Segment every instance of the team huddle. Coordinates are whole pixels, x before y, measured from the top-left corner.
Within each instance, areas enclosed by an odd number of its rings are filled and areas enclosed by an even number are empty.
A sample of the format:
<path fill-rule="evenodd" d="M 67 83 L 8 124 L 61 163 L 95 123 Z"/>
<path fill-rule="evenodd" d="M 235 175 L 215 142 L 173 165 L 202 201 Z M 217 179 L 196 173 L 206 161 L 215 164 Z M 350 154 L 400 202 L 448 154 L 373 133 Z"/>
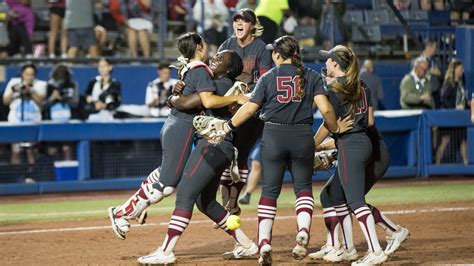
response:
<path fill-rule="evenodd" d="M 161 166 L 148 175 L 135 194 L 120 206 L 109 208 L 109 216 L 115 235 L 124 240 L 130 227 L 129 221 L 134 219 L 144 224 L 147 217 L 147 208 L 175 192 L 176 202 L 163 243 L 155 252 L 137 259 L 141 264 L 170 264 L 177 261 L 173 251 L 180 237 L 191 220 L 194 205 L 235 241 L 235 249 L 222 255 L 225 259 L 258 258 L 260 265 L 272 265 L 272 229 L 277 210 L 277 200 L 281 191 L 284 173 L 288 168 L 293 178 L 297 224 L 296 243 L 291 255 L 298 260 L 308 257 L 333 262 L 352 261 L 356 265 L 380 264 L 384 262 L 410 234 L 408 230 L 393 223 L 376 208 L 365 202 L 365 195 L 387 170 L 389 162 L 388 152 L 383 140 L 374 125 L 374 118 L 369 89 L 360 81 L 357 59 L 352 49 L 339 45 L 328 51 L 320 51 L 320 55 L 328 59 L 321 74 L 303 66 L 298 41 L 291 36 L 284 36 L 267 45 L 259 38 L 263 30 L 253 11 L 245 8 L 233 16 L 234 35 L 222 44 L 207 65 L 207 44 L 198 33 L 186 33 L 177 39 L 181 65 L 178 72 L 181 81 L 173 88 L 173 94 L 168 101 L 171 111 L 164 125 L 160 136 L 163 154 Z M 256 243 L 249 238 L 241 228 L 227 228 L 227 219 L 241 213 L 237 200 L 249 173 L 247 162 L 250 152 L 259 137 L 263 172 L 262 192 L 258 205 L 258 239 Z M 327 234 L 327 242 L 318 252 L 308 254 L 308 249 L 314 205 L 312 186 L 313 165 L 316 151 L 337 149 L 338 168 L 320 193 L 320 197 Z M 355 216 L 367 241 L 368 250 L 360 260 L 352 239 L 352 212 Z M 313 106 L 317 107 L 325 120 L 315 135 L 312 130 Z M 388 235 L 386 248 L 382 249 L 375 230 L 375 224 L 380 225 Z M 222 197 L 222 204 L 215 199 L 219 189 Z M 341 230 L 343 241 L 338 240 Z"/>

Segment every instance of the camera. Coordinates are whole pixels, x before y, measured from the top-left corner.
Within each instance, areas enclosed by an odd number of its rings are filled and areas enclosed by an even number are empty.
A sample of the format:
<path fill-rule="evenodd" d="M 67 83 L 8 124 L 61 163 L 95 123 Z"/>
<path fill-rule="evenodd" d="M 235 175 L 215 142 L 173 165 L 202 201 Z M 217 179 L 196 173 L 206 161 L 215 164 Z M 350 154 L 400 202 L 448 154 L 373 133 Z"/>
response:
<path fill-rule="evenodd" d="M 74 88 L 73 88 L 69 86 L 66 86 L 61 88 L 60 87 L 59 92 L 60 96 L 64 99 L 69 99 L 73 97 L 74 93 Z"/>
<path fill-rule="evenodd" d="M 99 100 L 105 104 L 107 110 L 111 110 L 115 109 L 116 99 L 114 96 L 114 92 L 109 90 L 107 90 L 103 92 L 99 96 Z"/>
<path fill-rule="evenodd" d="M 28 90 L 28 88 L 32 88 L 33 86 L 33 84 L 28 84 L 22 83 L 16 86 L 16 90 L 19 91 L 20 95 L 21 98 L 26 99 L 30 99 L 31 97 L 31 90 Z"/>

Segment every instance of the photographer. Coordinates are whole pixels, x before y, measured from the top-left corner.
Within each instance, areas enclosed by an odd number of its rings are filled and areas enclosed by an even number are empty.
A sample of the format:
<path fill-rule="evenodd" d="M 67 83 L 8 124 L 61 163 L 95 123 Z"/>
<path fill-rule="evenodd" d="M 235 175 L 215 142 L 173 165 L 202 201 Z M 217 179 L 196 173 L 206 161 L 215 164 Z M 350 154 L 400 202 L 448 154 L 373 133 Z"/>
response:
<path fill-rule="evenodd" d="M 35 121 L 41 121 L 41 113 L 39 107 L 42 103 L 46 94 L 46 82 L 35 78 L 37 70 L 34 64 L 27 64 L 21 67 L 21 77 L 11 79 L 7 85 L 3 97 L 3 103 L 11 108 L 8 117 L 8 122 L 20 122 L 24 121 L 28 122 Z"/>
<path fill-rule="evenodd" d="M 51 73 L 47 88 L 47 99 L 42 106 L 43 112 L 43 118 L 45 119 L 62 122 L 77 118 L 77 111 L 75 110 L 79 105 L 79 91 L 78 84 L 72 80 L 72 74 L 70 70 L 66 65 L 60 64 L 53 69 Z"/>
<path fill-rule="evenodd" d="M 114 118 L 115 110 L 120 106 L 121 100 L 121 85 L 119 81 L 111 77 L 111 74 L 113 67 L 110 61 L 104 57 L 99 61 L 98 66 L 99 76 L 89 82 L 86 92 L 87 109 L 90 114 L 89 119 L 94 120 L 110 120 Z"/>
<path fill-rule="evenodd" d="M 171 90 L 174 85 L 178 80 L 171 78 L 169 64 L 161 63 L 158 67 L 158 78 L 154 80 L 149 83 L 146 89 L 146 94 L 145 103 L 149 108 L 151 117 L 167 117 L 170 111 L 166 104 L 168 98 L 171 94 Z"/>
<path fill-rule="evenodd" d="M 51 120 L 57 122 L 68 122 L 70 119 L 78 119 L 78 110 L 80 97 L 78 84 L 72 79 L 72 73 L 66 65 L 60 64 L 53 68 L 51 72 L 47 87 L 47 97 L 42 106 L 44 120 Z M 63 155 L 60 159 L 67 160 L 72 160 L 72 145 L 67 143 L 47 143 L 47 151 L 48 155 L 56 159 L 59 159 L 58 150 L 62 150 Z"/>
<path fill-rule="evenodd" d="M 12 123 L 31 122 L 38 122 L 42 120 L 41 111 L 39 106 L 41 106 L 46 94 L 46 83 L 47 82 L 35 79 L 37 70 L 34 64 L 25 64 L 21 69 L 21 73 L 20 77 L 11 79 L 7 85 L 3 97 L 3 103 L 9 107 L 8 121 Z M 29 164 L 34 164 L 35 161 L 34 154 L 31 143 L 22 143 L 22 145 L 18 144 L 12 144 L 12 151 L 11 164 L 20 164 L 20 157 L 21 147 L 27 148 L 26 150 Z"/>

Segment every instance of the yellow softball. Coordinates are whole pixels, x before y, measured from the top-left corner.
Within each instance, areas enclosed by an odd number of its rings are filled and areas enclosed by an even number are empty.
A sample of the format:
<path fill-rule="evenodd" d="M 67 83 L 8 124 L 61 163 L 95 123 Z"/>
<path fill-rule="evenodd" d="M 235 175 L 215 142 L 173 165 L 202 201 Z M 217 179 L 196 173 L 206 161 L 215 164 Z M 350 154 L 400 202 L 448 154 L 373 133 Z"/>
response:
<path fill-rule="evenodd" d="M 236 215 L 230 215 L 226 221 L 226 226 L 227 224 L 228 229 L 232 230 L 236 230 L 236 229 L 240 228 L 240 217 Z"/>

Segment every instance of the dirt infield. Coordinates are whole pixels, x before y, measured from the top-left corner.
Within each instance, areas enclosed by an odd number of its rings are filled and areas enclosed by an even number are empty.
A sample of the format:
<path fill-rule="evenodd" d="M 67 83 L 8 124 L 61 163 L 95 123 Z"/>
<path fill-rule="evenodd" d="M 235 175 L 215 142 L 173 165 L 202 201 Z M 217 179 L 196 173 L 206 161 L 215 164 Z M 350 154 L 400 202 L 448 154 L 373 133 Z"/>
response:
<path fill-rule="evenodd" d="M 67 222 L 53 222 L 2 226 L 0 234 L 2 265 L 39 265 L 52 264 L 69 265 L 84 264 L 125 264 L 136 265 L 138 256 L 144 255 L 152 251 L 160 245 L 166 232 L 166 226 L 169 216 L 151 217 L 148 226 L 132 228 L 126 241 L 118 240 L 110 229 L 101 227 L 109 225 L 104 213 L 104 219 L 98 220 Z M 474 232 L 471 227 L 474 216 L 474 202 L 456 202 L 437 205 L 392 205 L 388 207 L 378 206 L 384 211 L 392 211 L 388 215 L 396 222 L 410 229 L 412 235 L 390 259 L 389 264 L 474 263 Z M 199 265 L 204 264 L 221 265 L 229 263 L 221 258 L 221 253 L 233 249 L 233 242 L 226 234 L 219 230 L 212 229 L 212 225 L 204 215 L 195 213 L 192 220 L 198 223 L 190 224 L 179 242 L 176 251 L 179 264 L 190 264 Z M 273 237 L 274 259 L 275 264 L 314 264 L 323 262 L 309 260 L 297 261 L 293 260 L 290 253 L 294 243 L 296 223 L 293 209 L 278 210 Z M 316 210 L 312 230 L 312 238 L 310 242 L 310 251 L 314 251 L 322 245 L 325 238 L 325 234 L 320 210 Z M 243 214 L 243 228 L 250 237 L 256 237 L 256 211 Z M 361 256 L 366 249 L 359 227 L 354 223 L 355 244 Z M 234 261 L 230 264 L 247 265 L 255 265 L 257 260 L 247 260 L 243 261 Z M 60 228 L 75 228 L 74 231 L 47 231 Z M 42 232 L 20 232 L 26 230 L 45 230 Z M 378 230 L 379 236 L 383 236 L 383 232 Z M 381 242 L 385 247 L 385 240 L 381 238 Z"/>

